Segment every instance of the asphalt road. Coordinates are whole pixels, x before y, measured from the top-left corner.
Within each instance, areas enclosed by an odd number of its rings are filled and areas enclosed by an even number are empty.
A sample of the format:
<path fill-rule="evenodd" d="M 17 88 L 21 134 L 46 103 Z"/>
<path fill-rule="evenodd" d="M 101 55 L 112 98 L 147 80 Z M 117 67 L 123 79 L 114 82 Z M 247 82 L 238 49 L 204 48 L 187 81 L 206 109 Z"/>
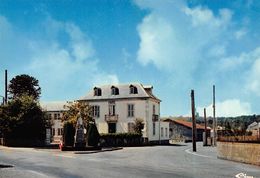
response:
<path fill-rule="evenodd" d="M 85 177 L 96 177 L 115 178 L 119 177 L 126 178 L 132 177 L 136 178 L 147 177 L 151 178 L 164 177 L 193 178 L 235 177 L 235 175 L 241 172 L 256 178 L 260 178 L 260 167 L 256 166 L 229 161 L 225 160 L 217 159 L 216 154 L 216 148 L 210 147 L 202 147 L 200 142 L 198 145 L 197 152 L 193 153 L 191 150 L 191 144 L 188 144 L 180 146 L 163 146 L 141 147 L 131 147 L 116 151 L 95 153 L 91 154 L 76 154 L 72 152 L 61 152 L 58 150 L 36 149 L 28 148 L 14 148 L 0 147 L 0 164 L 9 164 L 15 166 L 12 168 L 0 168 L 0 178 L 16 177 L 23 178 L 38 177 L 36 178 L 47 177 L 66 177 L 70 178 Z"/>

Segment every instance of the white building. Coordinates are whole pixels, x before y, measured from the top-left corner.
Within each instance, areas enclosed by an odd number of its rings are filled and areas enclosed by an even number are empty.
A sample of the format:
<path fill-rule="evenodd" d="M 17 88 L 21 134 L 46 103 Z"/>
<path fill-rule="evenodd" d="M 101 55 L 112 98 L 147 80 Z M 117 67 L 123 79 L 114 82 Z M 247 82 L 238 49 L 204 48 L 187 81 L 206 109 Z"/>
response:
<path fill-rule="evenodd" d="M 61 118 L 63 114 L 64 111 L 66 111 L 66 108 L 64 107 L 67 103 L 68 102 L 61 101 L 55 102 L 45 102 L 41 103 L 41 108 L 42 106 L 43 110 L 47 112 L 48 117 L 51 121 L 51 133 L 50 131 L 51 137 L 51 142 L 55 143 L 59 143 L 63 133 L 63 124 L 61 120 Z"/>
<path fill-rule="evenodd" d="M 87 102 L 89 105 L 93 106 L 93 114 L 99 133 L 121 133 L 132 132 L 135 119 L 138 118 L 142 119 L 144 124 L 143 137 L 146 141 L 153 142 L 161 140 L 161 141 L 166 140 L 165 141 L 169 140 L 169 123 L 165 122 L 159 122 L 160 114 L 160 104 L 161 100 L 154 95 L 152 91 L 153 87 L 151 86 L 145 86 L 139 83 L 134 83 L 130 84 L 110 85 L 98 86 L 94 87 L 86 96 L 82 97 L 79 101 Z"/>
<path fill-rule="evenodd" d="M 255 122 L 251 123 L 249 126 L 248 124 L 247 131 L 251 131 L 253 136 L 258 136 L 260 139 L 260 121 L 259 123 Z"/>

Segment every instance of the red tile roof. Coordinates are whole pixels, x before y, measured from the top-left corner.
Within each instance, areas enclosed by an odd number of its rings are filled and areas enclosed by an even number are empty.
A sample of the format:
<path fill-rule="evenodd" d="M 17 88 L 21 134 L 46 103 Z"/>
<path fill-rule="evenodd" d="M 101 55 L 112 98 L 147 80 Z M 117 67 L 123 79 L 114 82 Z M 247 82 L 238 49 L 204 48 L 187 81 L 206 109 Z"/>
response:
<path fill-rule="evenodd" d="M 192 122 L 185 121 L 181 120 L 172 120 L 173 123 L 174 121 L 174 123 L 182 125 L 187 127 L 192 128 Z M 196 123 L 196 128 L 199 129 L 204 129 L 204 126 L 197 124 Z"/>

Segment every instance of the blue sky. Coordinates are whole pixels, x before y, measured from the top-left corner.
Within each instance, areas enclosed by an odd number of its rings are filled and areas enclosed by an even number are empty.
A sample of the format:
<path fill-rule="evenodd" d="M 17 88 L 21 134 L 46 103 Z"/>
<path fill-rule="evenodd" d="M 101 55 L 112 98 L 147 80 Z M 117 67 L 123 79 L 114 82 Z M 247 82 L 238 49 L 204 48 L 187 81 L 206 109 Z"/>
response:
<path fill-rule="evenodd" d="M 190 115 L 190 90 L 195 89 L 195 99 L 197 111 L 202 115 L 202 108 L 207 107 L 208 116 L 212 114 L 212 84 L 216 85 L 217 116 L 234 116 L 246 114 L 259 114 L 260 98 L 260 1 L 252 0 L 236 0 L 232 1 L 220 0 L 188 1 L 166 0 L 159 1 L 149 0 L 138 0 L 134 1 L 118 0 L 113 1 L 105 0 L 74 1 L 70 0 L 56 1 L 10 1 L 0 0 L 0 71 L 2 75 L 0 80 L 1 86 L 0 92 L 3 96 L 3 79 L 4 69 L 8 69 L 10 78 L 16 75 L 25 73 L 36 77 L 39 81 L 42 88 L 42 101 L 72 100 L 80 97 L 87 93 L 94 85 L 113 83 L 126 83 L 137 82 L 153 85 L 155 94 L 162 100 L 161 107 L 161 116 L 167 116 Z"/>

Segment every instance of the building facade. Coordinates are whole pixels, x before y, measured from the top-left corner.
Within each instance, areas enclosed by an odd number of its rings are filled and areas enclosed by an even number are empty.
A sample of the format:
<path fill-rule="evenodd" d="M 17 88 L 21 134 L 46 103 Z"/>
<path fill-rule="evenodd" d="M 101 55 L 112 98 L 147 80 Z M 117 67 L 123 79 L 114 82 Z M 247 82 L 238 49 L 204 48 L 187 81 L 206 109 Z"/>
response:
<path fill-rule="evenodd" d="M 68 102 L 60 101 L 58 102 L 45 102 L 41 103 L 41 106 L 46 113 L 51 122 L 51 126 L 50 130 L 49 137 L 50 142 L 55 143 L 59 143 L 63 133 L 63 124 L 61 120 L 61 119 L 63 115 L 64 111 L 66 111 L 66 108 L 64 107 L 67 103 Z"/>
<path fill-rule="evenodd" d="M 169 124 L 164 122 L 160 122 L 160 104 L 161 100 L 156 97 L 152 92 L 153 88 L 152 86 L 145 86 L 139 83 L 135 83 L 131 84 L 107 85 L 94 87 L 86 96 L 82 97 L 79 101 L 82 102 L 86 102 L 93 107 L 93 116 L 95 120 L 99 133 L 122 133 L 133 132 L 134 123 L 136 119 L 140 119 L 143 121 L 144 127 L 142 131 L 144 139 L 150 142 L 162 140 L 169 140 Z"/>
<path fill-rule="evenodd" d="M 175 140 L 182 140 L 186 142 L 192 141 L 192 122 L 188 122 L 188 121 L 166 118 L 165 117 L 165 121 L 169 122 L 169 135 L 170 139 Z M 204 126 L 197 124 L 196 125 L 196 141 L 203 141 L 203 132 L 205 132 L 205 130 Z M 210 130 L 211 129 L 207 128 L 207 135 L 209 138 L 210 134 Z"/>

